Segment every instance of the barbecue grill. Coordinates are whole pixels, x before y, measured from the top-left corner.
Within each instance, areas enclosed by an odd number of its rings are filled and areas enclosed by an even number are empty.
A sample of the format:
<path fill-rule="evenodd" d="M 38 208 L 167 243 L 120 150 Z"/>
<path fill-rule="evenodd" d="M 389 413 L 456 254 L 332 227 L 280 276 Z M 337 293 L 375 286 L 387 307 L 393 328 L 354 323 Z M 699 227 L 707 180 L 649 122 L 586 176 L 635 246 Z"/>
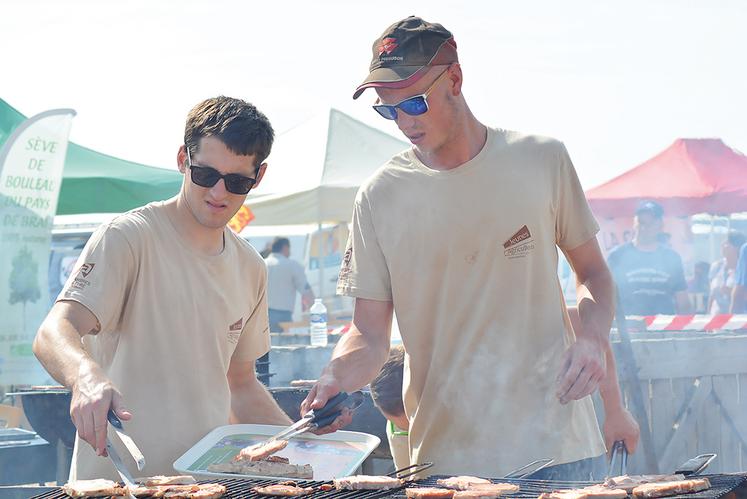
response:
<path fill-rule="evenodd" d="M 747 479 L 747 475 L 739 474 L 715 474 L 713 475 L 698 475 L 708 478 L 713 486 L 709 490 L 696 493 L 669 497 L 684 499 L 718 499 L 730 495 L 735 498 L 747 497 L 747 486 L 743 485 Z M 556 490 L 576 488 L 591 485 L 595 482 L 548 481 L 525 479 L 491 479 L 495 482 L 512 483 L 521 487 L 518 492 L 506 495 L 507 498 L 531 498 L 536 499 L 541 493 Z M 268 496 L 261 496 L 251 491 L 253 487 L 270 485 L 280 483 L 284 480 L 248 479 L 221 479 L 208 481 L 212 483 L 218 483 L 226 486 L 228 492 L 223 496 L 227 499 L 268 499 Z M 385 498 L 400 499 L 405 498 L 404 487 L 399 489 L 371 491 L 319 491 L 312 494 L 298 497 L 318 499 L 374 499 Z M 435 475 L 408 483 L 407 487 L 425 487 L 436 486 L 436 479 L 447 477 Z M 56 489 L 40 495 L 34 496 L 35 499 L 69 499 L 60 489 Z M 297 480 L 298 484 L 306 487 L 323 485 L 331 482 Z"/>

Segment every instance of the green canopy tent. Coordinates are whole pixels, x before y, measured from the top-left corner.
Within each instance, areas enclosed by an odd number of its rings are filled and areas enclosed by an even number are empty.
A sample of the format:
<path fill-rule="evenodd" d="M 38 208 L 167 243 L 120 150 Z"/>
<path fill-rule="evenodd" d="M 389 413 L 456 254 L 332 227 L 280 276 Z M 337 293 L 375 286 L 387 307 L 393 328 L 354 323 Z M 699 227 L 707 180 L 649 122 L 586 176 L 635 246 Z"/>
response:
<path fill-rule="evenodd" d="M 144 165 L 106 155 L 71 142 L 68 147 L 57 209 L 58 215 L 94 213 L 121 213 L 156 200 L 166 199 L 175 195 L 181 187 L 182 176 L 178 171 Z M 0 148 L 14 129 L 27 118 L 0 98 Z"/>

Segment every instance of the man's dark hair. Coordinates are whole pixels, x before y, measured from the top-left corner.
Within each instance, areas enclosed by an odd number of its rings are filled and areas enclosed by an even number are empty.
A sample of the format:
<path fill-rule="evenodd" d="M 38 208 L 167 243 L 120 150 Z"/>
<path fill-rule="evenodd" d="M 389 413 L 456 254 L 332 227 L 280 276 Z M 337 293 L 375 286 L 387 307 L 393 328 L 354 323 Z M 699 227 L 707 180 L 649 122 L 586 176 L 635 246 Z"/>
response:
<path fill-rule="evenodd" d="M 219 96 L 205 100 L 198 104 L 189 112 L 185 126 L 184 143 L 194 155 L 198 150 L 200 139 L 204 137 L 215 137 L 222 141 L 231 152 L 238 155 L 255 155 L 255 167 L 258 168 L 270 153 L 274 138 L 274 131 L 267 117 L 253 105 L 240 99 Z"/>
<path fill-rule="evenodd" d="M 744 245 L 747 240 L 747 238 L 743 232 L 736 230 L 729 230 L 727 237 L 727 241 L 738 250 Z"/>
<path fill-rule="evenodd" d="M 290 242 L 288 238 L 284 237 L 275 237 L 272 243 L 271 251 L 274 253 L 280 253 L 286 246 L 290 247 Z"/>
<path fill-rule="evenodd" d="M 397 416 L 405 414 L 402 394 L 403 390 L 404 350 L 402 346 L 391 347 L 388 359 L 377 376 L 370 384 L 371 395 L 375 405 L 382 411 L 393 416 Z"/>

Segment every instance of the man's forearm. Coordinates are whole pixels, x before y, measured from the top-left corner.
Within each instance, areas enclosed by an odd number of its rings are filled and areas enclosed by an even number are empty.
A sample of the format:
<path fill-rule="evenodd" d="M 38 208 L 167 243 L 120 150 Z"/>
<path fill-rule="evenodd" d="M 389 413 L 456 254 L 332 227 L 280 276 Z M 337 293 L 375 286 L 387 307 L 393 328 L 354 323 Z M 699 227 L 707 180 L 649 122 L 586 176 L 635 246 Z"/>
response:
<path fill-rule="evenodd" d="M 54 317 L 50 314 L 39 329 L 33 344 L 33 352 L 45 368 L 54 379 L 68 388 L 72 388 L 79 378 L 82 369 L 97 368 L 97 365 L 83 347 L 80 334 L 66 317 Z"/>
<path fill-rule="evenodd" d="M 579 315 L 581 326 L 576 333 L 577 337 L 593 340 L 601 343 L 604 348 L 608 348 L 609 333 L 614 313 L 614 285 L 611 274 L 605 268 L 600 270 L 583 282 L 579 282 L 577 286 L 577 299 Z"/>
<path fill-rule="evenodd" d="M 380 339 L 372 335 L 362 334 L 354 324 L 348 332 L 343 335 L 335 348 L 330 362 L 323 371 L 322 376 L 331 376 L 339 383 L 342 390 L 349 392 L 361 389 L 375 378 L 388 358 L 389 350 L 388 335 L 382 335 Z"/>
<path fill-rule="evenodd" d="M 241 386 L 231 387 L 231 407 L 230 424 L 236 424 L 242 423 L 263 424 L 289 425 L 292 421 L 280 407 L 265 387 L 256 378 L 245 381 Z"/>
<path fill-rule="evenodd" d="M 608 413 L 622 409 L 622 396 L 617 375 L 615 358 L 608 341 L 608 347 L 605 356 L 607 373 L 605 377 L 600 383 L 599 390 L 604 406 L 605 412 Z"/>

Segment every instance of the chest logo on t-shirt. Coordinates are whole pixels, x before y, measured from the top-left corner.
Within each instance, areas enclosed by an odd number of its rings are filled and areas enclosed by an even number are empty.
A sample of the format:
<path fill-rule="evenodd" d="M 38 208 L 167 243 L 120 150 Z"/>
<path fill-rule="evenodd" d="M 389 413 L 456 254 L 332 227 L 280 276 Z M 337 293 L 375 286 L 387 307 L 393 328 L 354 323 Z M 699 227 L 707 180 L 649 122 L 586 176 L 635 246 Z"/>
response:
<path fill-rule="evenodd" d="M 534 249 L 534 241 L 527 225 L 524 225 L 503 244 L 504 250 L 504 255 L 510 259 L 517 258 L 523 258 L 527 256 L 530 251 Z"/>
<path fill-rule="evenodd" d="M 237 343 L 241 334 L 242 329 L 243 325 L 243 317 L 237 321 L 229 326 L 228 337 L 229 341 L 233 343 Z"/>

